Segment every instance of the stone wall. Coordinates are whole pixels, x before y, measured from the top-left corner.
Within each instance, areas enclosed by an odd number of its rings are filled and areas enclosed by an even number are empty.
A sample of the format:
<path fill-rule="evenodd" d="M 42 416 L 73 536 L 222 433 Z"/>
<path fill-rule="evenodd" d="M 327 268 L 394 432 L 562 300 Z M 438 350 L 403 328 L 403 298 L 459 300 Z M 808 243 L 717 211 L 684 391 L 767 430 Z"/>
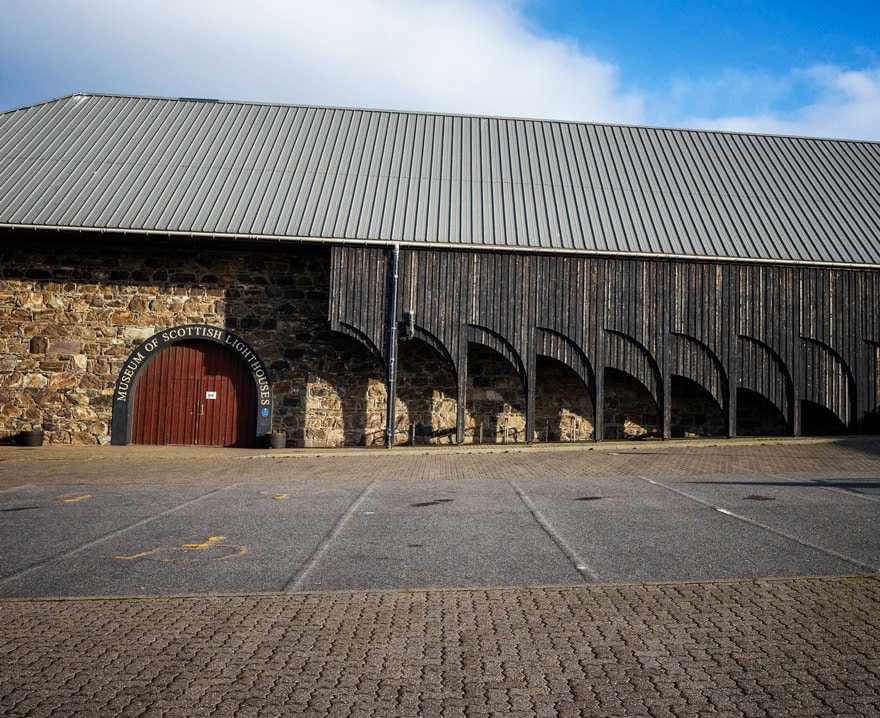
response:
<path fill-rule="evenodd" d="M 605 439 L 612 440 L 632 439 L 660 435 L 660 418 L 657 406 L 646 387 L 633 377 L 621 371 L 608 368 L 605 373 Z"/>
<path fill-rule="evenodd" d="M 0 440 L 33 428 L 44 428 L 48 443 L 108 444 L 114 385 L 125 359 L 140 342 L 163 328 L 195 322 L 226 328 L 248 341 L 271 370 L 274 393 L 274 425 L 304 439 L 309 378 L 332 364 L 333 372 L 345 367 L 350 347 L 329 330 L 327 316 L 329 253 L 325 250 L 285 250 L 191 248 L 177 249 L 171 244 L 152 244 L 131 240 L 128 246 L 86 243 L 82 236 L 62 237 L 51 241 L 24 232 L 4 234 L 0 264 Z"/>
<path fill-rule="evenodd" d="M 538 441 L 562 442 L 585 441 L 594 439 L 594 410 L 593 403 L 586 386 L 581 378 L 571 369 L 562 363 L 539 355 L 537 362 L 536 403 L 535 420 Z"/>
<path fill-rule="evenodd" d="M 726 419 L 720 405 L 705 388 L 686 378 L 673 375 L 671 384 L 672 402 L 671 420 L 673 437 L 718 437 L 727 435 Z"/>
<path fill-rule="evenodd" d="M 753 391 L 743 389 L 739 389 L 737 396 L 737 436 L 785 436 L 788 432 L 784 416 L 767 398 Z"/>

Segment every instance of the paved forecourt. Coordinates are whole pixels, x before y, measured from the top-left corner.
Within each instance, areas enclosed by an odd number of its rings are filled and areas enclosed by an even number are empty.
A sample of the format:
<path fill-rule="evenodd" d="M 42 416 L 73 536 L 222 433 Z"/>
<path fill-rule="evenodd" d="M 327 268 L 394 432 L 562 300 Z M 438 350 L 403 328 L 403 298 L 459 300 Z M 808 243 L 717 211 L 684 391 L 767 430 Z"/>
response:
<path fill-rule="evenodd" d="M 316 592 L 270 595 L 0 601 L 0 712 L 8 716 L 184 715 L 193 716 L 653 716 L 876 716 L 880 707 L 880 579 L 867 577 L 485 589 Z"/>
<path fill-rule="evenodd" d="M 0 643 L 0 711 L 5 715 L 396 715 L 874 716 L 880 711 L 880 579 L 877 573 L 880 442 L 866 441 L 609 445 L 568 450 L 333 452 L 225 452 L 127 447 L 0 449 Z"/>

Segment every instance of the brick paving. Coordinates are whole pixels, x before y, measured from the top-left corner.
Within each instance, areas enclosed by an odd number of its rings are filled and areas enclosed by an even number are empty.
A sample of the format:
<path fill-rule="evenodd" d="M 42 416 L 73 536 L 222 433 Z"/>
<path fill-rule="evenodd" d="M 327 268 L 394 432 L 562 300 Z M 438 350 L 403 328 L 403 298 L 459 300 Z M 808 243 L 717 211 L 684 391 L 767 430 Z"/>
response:
<path fill-rule="evenodd" d="M 0 601 L 0 712 L 8 716 L 263 716 L 286 715 L 327 716 L 877 716 L 880 711 L 880 578 L 873 576 L 695 583 L 469 590 L 344 592 L 277 595 L 18 601 Z"/>
<path fill-rule="evenodd" d="M 8 716 L 678 716 L 880 716 L 880 575 L 786 579 L 455 590 L 316 592 L 291 594 L 0 601 L 0 714 Z M 205 481 L 201 468 L 215 465 L 212 481 L 246 480 L 242 465 L 261 463 L 260 480 L 281 476 L 290 481 L 370 474 L 383 479 L 426 478 L 603 475 L 677 476 L 734 473 L 850 472 L 877 476 L 880 441 L 723 443 L 716 447 L 667 444 L 530 451 L 512 450 L 443 452 L 231 453 L 98 447 L 81 451 L 46 446 L 35 451 L 0 448 L 0 488 L 65 478 L 68 482 Z"/>
<path fill-rule="evenodd" d="M 668 476 L 807 472 L 875 474 L 880 470 L 880 440 L 876 437 L 849 437 L 840 440 L 786 439 L 614 442 L 597 444 L 497 445 L 455 447 L 413 447 L 392 449 L 294 450 L 264 450 L 139 446 L 50 446 L 31 448 L 0 446 L 0 491 L 27 484 L 176 483 L 219 483 L 281 480 L 361 480 L 365 474 L 382 481 L 418 478 L 447 480 L 461 478 L 510 479 L 539 477 Z"/>

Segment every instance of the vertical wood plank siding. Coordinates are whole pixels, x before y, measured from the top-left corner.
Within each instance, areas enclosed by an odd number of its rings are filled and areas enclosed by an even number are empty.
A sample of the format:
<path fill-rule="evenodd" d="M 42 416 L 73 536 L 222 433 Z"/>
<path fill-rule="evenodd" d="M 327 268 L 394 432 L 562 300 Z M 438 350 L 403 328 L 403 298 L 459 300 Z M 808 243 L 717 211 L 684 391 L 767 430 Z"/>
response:
<path fill-rule="evenodd" d="M 860 431 L 863 415 L 880 407 L 880 272 L 809 267 L 652 260 L 402 248 L 398 291 L 399 321 L 412 311 L 416 337 L 425 340 L 447 358 L 463 392 L 468 341 L 487 344 L 507 357 L 520 374 L 528 401 L 527 422 L 533 423 L 535 358 L 540 354 L 561 361 L 581 376 L 595 402 L 606 366 L 627 372 L 646 386 L 668 424 L 671 377 L 678 375 L 701 384 L 733 419 L 737 387 L 766 396 L 786 418 L 793 434 L 800 431 L 800 400 L 824 405 L 852 431 Z M 387 320 L 389 248 L 337 247 L 333 247 L 331 313 L 332 327 L 364 342 L 382 362 L 386 361 L 384 343 Z M 522 222 L 555 226 L 559 218 L 522 217 Z M 498 187 L 498 192 L 522 191 Z"/>

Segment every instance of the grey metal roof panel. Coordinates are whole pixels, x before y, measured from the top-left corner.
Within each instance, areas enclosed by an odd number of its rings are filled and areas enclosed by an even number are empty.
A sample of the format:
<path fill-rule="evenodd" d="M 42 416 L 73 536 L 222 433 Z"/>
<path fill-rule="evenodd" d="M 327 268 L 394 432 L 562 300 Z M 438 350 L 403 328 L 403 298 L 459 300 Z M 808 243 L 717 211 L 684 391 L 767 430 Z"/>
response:
<path fill-rule="evenodd" d="M 428 245 L 619 253 L 880 266 L 880 147 L 879 143 L 452 115 L 98 95 L 75 95 L 0 114 L 0 226 L 69 228 L 300 239 L 423 243 Z"/>

